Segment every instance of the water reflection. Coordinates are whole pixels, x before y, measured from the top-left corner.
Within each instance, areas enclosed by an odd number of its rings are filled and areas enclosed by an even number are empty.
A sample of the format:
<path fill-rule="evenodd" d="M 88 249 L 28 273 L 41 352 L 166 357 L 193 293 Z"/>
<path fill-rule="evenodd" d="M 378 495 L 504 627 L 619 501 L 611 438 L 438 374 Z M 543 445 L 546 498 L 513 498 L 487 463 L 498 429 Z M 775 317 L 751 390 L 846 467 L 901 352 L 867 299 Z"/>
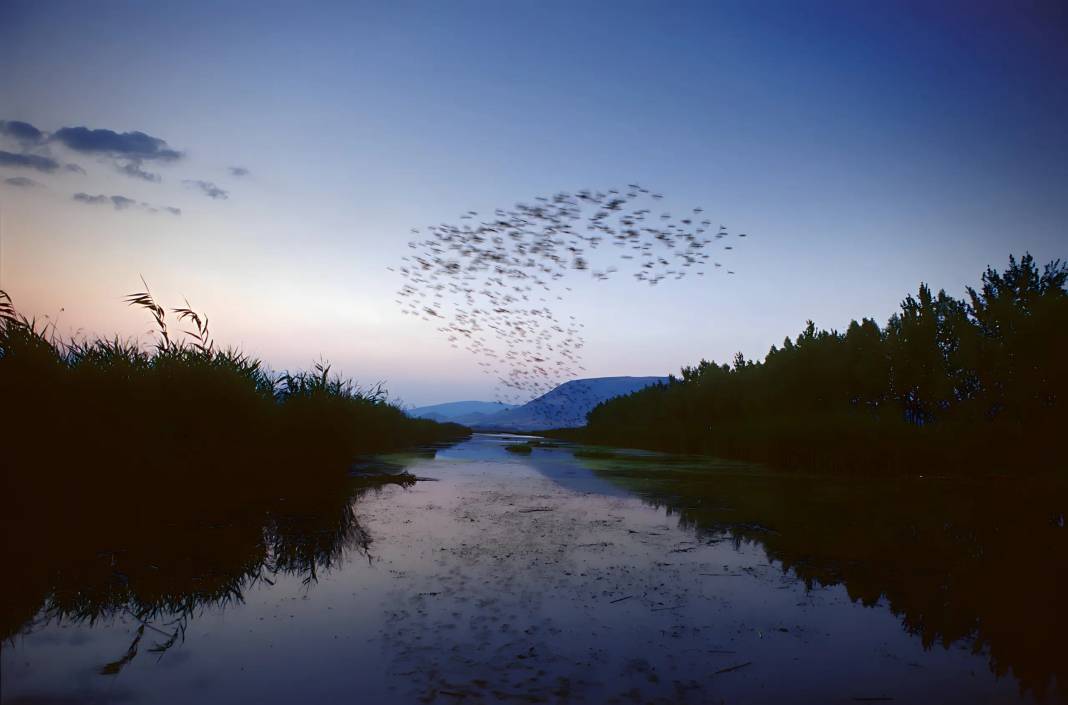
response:
<path fill-rule="evenodd" d="M 127 650 L 99 668 L 102 675 L 116 675 L 140 653 L 162 654 L 185 639 L 190 620 L 201 611 L 243 603 L 245 592 L 257 585 L 271 585 L 281 576 L 295 576 L 308 586 L 352 553 L 365 554 L 370 539 L 353 510 L 360 497 L 387 484 L 412 485 L 416 480 L 408 474 L 360 476 L 280 489 L 271 498 L 258 494 L 200 496 L 177 505 L 173 497 L 160 501 L 119 491 L 88 497 L 81 501 L 23 502 L 19 524 L 6 517 L 1 562 L 15 569 L 13 578 L 5 581 L 0 636 L 9 640 L 61 622 L 90 625 L 123 616 L 139 623 Z"/>
<path fill-rule="evenodd" d="M 385 703 L 519 700 L 553 702 L 843 702 L 893 697 L 899 702 L 1013 702 L 1064 697 L 1062 650 L 1065 543 L 1054 513 L 1066 494 L 1051 482 L 1028 486 L 940 479 L 858 480 L 768 473 L 742 466 L 646 455 L 642 460 L 540 444 L 527 456 L 504 450 L 518 439 L 482 436 L 447 449 L 362 463 L 361 472 L 406 470 L 435 480 L 376 490 L 364 480 L 260 492 L 239 504 L 179 491 L 160 497 L 120 491 L 85 502 L 59 500 L 5 529 L 3 561 L 18 570 L 5 586 L 4 633 L 24 633 L 4 645 L 4 703 L 36 698 L 102 701 L 126 697 L 154 702 L 336 702 L 354 698 Z"/>
<path fill-rule="evenodd" d="M 661 456 L 632 457 L 618 452 L 579 458 L 599 476 L 625 487 L 679 518 L 680 524 L 707 536 L 724 535 L 761 546 L 770 559 L 812 586 L 844 585 L 851 599 L 871 607 L 884 600 L 910 633 L 918 635 L 926 648 L 966 643 L 976 653 L 986 653 L 994 674 L 1015 676 L 1023 692 L 1068 697 L 1068 653 L 1064 645 L 1068 630 L 1068 534 L 1061 519 L 1068 504 L 1068 485 L 1052 479 L 919 477 L 886 479 L 780 474 L 739 465 Z"/>
<path fill-rule="evenodd" d="M 461 443 L 443 450 L 438 454 L 442 460 L 469 461 L 484 463 L 520 463 L 536 471 L 564 489 L 581 494 L 592 493 L 608 496 L 628 496 L 632 493 L 620 484 L 601 477 L 575 461 L 573 447 L 568 444 L 532 436 L 502 433 L 498 434 L 477 434 L 477 442 Z M 506 450 L 508 445 L 527 444 L 538 452 L 519 456 Z"/>

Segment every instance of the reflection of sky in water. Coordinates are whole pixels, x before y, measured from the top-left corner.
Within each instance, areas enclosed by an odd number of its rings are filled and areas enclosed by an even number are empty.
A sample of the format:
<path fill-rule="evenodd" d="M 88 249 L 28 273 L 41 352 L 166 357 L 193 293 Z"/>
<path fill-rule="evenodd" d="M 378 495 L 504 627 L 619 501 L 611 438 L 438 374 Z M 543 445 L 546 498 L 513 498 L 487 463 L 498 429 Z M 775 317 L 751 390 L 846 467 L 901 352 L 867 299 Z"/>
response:
<path fill-rule="evenodd" d="M 147 632 L 141 653 L 116 677 L 99 676 L 99 668 L 125 653 L 137 624 L 128 618 L 95 625 L 50 624 L 3 647 L 3 702 L 47 697 L 56 702 L 413 702 L 424 696 L 432 702 L 494 701 L 499 697 L 529 695 L 548 701 L 601 702 L 628 694 L 640 702 L 826 702 L 889 696 L 900 702 L 1004 702 L 1018 699 L 1012 678 L 994 679 L 982 655 L 971 655 L 964 645 L 925 651 L 884 606 L 868 609 L 850 602 L 843 587 L 806 591 L 754 546 L 704 538 L 678 527 L 677 520 L 593 476 L 562 449 L 539 449 L 527 457 L 504 451 L 505 439 L 480 437 L 411 464 L 413 473 L 438 479 L 407 489 L 393 487 L 360 500 L 356 513 L 373 538 L 369 561 L 357 555 L 307 588 L 292 576 L 247 591 L 244 605 L 196 614 L 185 640 L 158 660 L 146 651 L 153 634 Z"/>
<path fill-rule="evenodd" d="M 437 460 L 478 461 L 509 464 L 499 468 L 501 473 L 523 473 L 532 468 L 565 489 L 578 493 L 593 493 L 611 496 L 629 496 L 628 492 L 618 485 L 596 476 L 574 458 L 571 451 L 564 448 L 540 447 L 530 455 L 516 455 L 505 450 L 505 445 L 512 443 L 523 443 L 534 437 L 508 434 L 494 435 L 480 435 L 478 441 L 461 444 L 438 451 Z M 515 465 L 523 466 L 517 469 Z"/>

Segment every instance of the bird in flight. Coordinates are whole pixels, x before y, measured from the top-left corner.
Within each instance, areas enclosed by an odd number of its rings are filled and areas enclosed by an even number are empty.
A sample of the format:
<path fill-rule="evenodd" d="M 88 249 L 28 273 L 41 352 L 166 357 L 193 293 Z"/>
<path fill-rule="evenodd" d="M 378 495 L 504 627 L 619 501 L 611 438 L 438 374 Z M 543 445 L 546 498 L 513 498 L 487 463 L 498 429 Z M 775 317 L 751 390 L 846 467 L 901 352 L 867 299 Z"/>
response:
<path fill-rule="evenodd" d="M 652 205 L 665 197 L 635 183 L 624 188 L 602 191 L 586 189 L 543 196 L 481 215 L 473 209 L 463 212 L 456 223 L 444 223 L 410 230 L 424 239 L 408 242 L 411 251 L 395 269 L 404 280 L 397 294 L 403 313 L 433 323 L 453 346 L 462 347 L 477 358 L 479 367 L 498 381 L 498 401 L 516 402 L 539 396 L 582 372 L 583 325 L 572 316 L 562 320 L 548 303 L 562 301 L 571 288 L 561 282 L 580 274 L 601 282 L 625 271 L 637 281 L 654 287 L 666 279 L 679 280 L 693 273 L 702 277 L 713 250 L 719 259 L 735 248 L 723 242 L 732 237 L 725 225 L 710 238 L 705 233 L 711 222 L 690 217 L 674 218 L 668 211 L 653 217 Z M 705 210 L 698 206 L 688 211 L 698 215 Z"/>

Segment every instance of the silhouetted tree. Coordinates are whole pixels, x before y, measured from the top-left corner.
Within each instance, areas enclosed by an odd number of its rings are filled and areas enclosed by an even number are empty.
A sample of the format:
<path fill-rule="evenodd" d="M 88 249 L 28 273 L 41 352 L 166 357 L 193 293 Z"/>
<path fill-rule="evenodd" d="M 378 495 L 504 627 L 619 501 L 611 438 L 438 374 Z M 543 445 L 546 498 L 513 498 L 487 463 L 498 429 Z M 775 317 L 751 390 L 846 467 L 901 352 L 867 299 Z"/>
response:
<path fill-rule="evenodd" d="M 786 463 L 815 463 L 860 468 L 913 463 L 916 459 L 981 467 L 1044 461 L 1055 456 L 1058 431 L 1066 421 L 1068 334 L 1068 267 L 1057 260 L 1040 271 L 1029 253 L 1018 260 L 1012 256 L 1004 273 L 988 267 L 979 290 L 968 288 L 968 300 L 957 299 L 922 283 L 916 295 L 908 295 L 882 330 L 871 318 L 851 322 L 844 334 L 820 329 L 811 320 L 796 338 L 771 349 L 762 361 L 750 361 L 738 353 L 730 366 L 704 360 L 663 384 L 603 403 L 590 412 L 585 437 L 590 441 L 690 452 L 701 452 Z"/>

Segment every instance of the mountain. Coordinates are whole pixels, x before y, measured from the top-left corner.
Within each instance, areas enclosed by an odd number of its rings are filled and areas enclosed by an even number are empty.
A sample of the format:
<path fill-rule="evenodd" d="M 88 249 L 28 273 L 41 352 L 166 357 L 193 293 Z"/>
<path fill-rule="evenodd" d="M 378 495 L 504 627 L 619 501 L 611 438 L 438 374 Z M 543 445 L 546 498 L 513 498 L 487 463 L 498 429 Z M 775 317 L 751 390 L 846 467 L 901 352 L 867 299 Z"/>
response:
<path fill-rule="evenodd" d="M 468 424 L 472 428 L 484 430 L 526 431 L 585 426 L 587 413 L 599 403 L 611 398 L 631 393 L 647 386 L 668 381 L 666 377 L 606 377 L 574 380 L 561 384 L 549 392 L 519 407 L 500 411 Z"/>
<path fill-rule="evenodd" d="M 453 422 L 471 426 L 481 423 L 485 419 L 500 412 L 504 412 L 517 408 L 516 405 L 505 404 L 500 402 L 474 401 L 458 401 L 414 408 L 407 411 L 410 416 L 442 422 Z"/>

